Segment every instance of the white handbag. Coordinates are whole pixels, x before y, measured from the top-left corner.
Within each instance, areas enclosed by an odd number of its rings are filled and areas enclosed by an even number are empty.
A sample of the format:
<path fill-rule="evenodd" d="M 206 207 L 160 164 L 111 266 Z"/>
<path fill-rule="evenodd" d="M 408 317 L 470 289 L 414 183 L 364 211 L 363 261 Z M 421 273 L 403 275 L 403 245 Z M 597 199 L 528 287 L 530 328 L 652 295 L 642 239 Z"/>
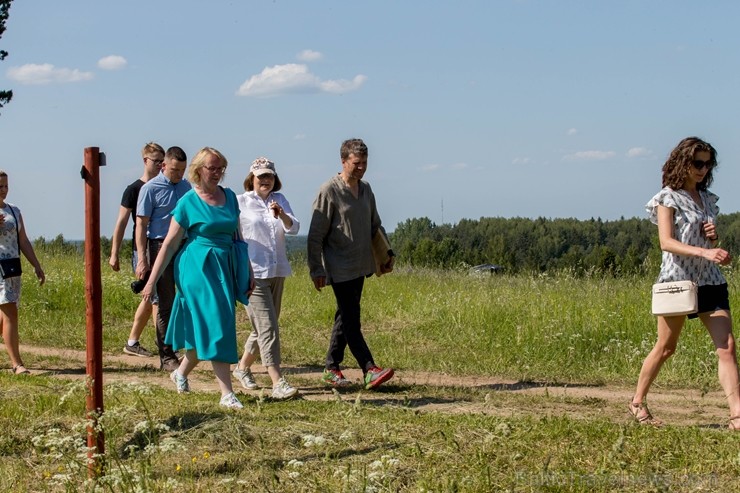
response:
<path fill-rule="evenodd" d="M 690 280 L 679 281 L 657 283 L 652 286 L 652 314 L 659 316 L 675 316 L 691 314 L 698 312 L 698 284 Z"/>

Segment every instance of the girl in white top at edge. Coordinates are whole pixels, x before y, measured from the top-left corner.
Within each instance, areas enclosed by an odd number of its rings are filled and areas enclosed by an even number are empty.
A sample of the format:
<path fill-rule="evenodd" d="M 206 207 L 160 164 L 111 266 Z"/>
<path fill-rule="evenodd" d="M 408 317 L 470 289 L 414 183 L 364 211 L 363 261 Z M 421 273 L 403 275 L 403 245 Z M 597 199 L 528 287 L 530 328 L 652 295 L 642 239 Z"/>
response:
<path fill-rule="evenodd" d="M 285 277 L 291 275 L 291 268 L 287 258 L 285 238 L 286 234 L 294 235 L 298 233 L 300 225 L 284 195 L 278 192 L 282 186 L 273 162 L 262 156 L 251 163 L 250 172 L 244 182 L 245 193 L 238 196 L 241 232 L 249 247 L 249 256 L 255 276 L 255 288 L 251 295 L 246 309 L 253 328 L 245 345 L 245 352 L 233 373 L 246 389 L 253 390 L 259 388 L 250 369 L 259 353 L 273 384 L 272 398 L 287 399 L 296 395 L 299 391 L 288 384 L 282 376 L 280 366 L 281 362 L 279 330 L 278 325 Z"/>
<path fill-rule="evenodd" d="M 727 285 L 718 265 L 728 265 L 732 258 L 726 250 L 719 248 L 715 222 L 719 210 L 716 204 L 718 196 L 707 190 L 713 180 L 713 172 L 717 165 L 717 151 L 709 144 L 696 137 L 689 137 L 682 140 L 673 150 L 662 168 L 662 189 L 646 204 L 651 221 L 657 224 L 662 255 L 661 271 L 657 282 L 693 280 L 698 282 L 698 313 L 690 314 L 689 318 L 699 318 L 710 334 L 717 352 L 719 381 L 728 400 L 730 410 L 729 429 L 740 432 L 740 384 Z M 643 363 L 634 396 L 629 405 L 630 412 L 640 424 L 660 425 L 661 421 L 653 418 L 646 404 L 646 396 L 662 365 L 675 351 L 686 316 L 657 316 L 657 342 Z"/>
<path fill-rule="evenodd" d="M 35 254 L 32 244 L 28 239 L 23 219 L 20 210 L 16 207 L 6 202 L 9 189 L 8 176 L 5 171 L 0 170 L 0 258 L 18 258 L 22 253 L 32 265 L 36 276 L 42 286 L 45 281 L 45 274 Z M 21 293 L 21 276 L 4 279 L 0 278 L 0 329 L 6 350 L 10 359 L 13 374 L 18 375 L 30 374 L 29 370 L 25 367 L 20 355 L 19 346 L 18 317 L 18 305 Z"/>

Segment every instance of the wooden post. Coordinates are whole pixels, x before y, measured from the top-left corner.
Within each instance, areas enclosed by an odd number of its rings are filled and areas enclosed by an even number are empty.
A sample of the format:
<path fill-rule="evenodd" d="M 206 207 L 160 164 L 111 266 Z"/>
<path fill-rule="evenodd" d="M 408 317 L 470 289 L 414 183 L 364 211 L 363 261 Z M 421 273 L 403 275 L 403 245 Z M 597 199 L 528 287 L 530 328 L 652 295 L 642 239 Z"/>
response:
<path fill-rule="evenodd" d="M 86 279 L 85 283 L 86 305 L 86 331 L 87 337 L 86 370 L 88 386 L 88 394 L 86 398 L 87 419 L 88 473 L 89 477 L 97 477 L 104 474 L 103 459 L 105 451 L 103 431 L 98 429 L 98 418 L 103 414 L 102 342 L 102 293 L 100 237 L 100 198 L 99 167 L 105 164 L 104 157 L 99 151 L 99 147 L 89 147 L 84 149 L 84 166 L 81 172 L 85 185 L 85 263 Z"/>

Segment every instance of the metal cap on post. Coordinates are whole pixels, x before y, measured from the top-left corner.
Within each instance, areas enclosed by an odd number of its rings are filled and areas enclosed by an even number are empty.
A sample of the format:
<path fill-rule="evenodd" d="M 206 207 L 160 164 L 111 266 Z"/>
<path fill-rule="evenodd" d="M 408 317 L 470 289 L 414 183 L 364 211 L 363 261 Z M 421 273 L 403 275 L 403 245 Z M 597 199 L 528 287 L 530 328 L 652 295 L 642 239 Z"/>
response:
<path fill-rule="evenodd" d="M 99 147 L 89 147 L 84 149 L 84 165 L 81 172 L 85 185 L 85 263 L 86 279 L 85 284 L 86 306 L 86 323 L 87 345 L 86 368 L 88 387 L 88 394 L 86 400 L 87 417 L 88 475 L 93 478 L 104 474 L 103 458 L 105 451 L 103 431 L 98 428 L 98 420 L 104 411 L 103 398 L 102 355 L 102 293 L 100 237 L 100 190 L 99 167 L 105 164 L 105 155 L 99 152 Z"/>

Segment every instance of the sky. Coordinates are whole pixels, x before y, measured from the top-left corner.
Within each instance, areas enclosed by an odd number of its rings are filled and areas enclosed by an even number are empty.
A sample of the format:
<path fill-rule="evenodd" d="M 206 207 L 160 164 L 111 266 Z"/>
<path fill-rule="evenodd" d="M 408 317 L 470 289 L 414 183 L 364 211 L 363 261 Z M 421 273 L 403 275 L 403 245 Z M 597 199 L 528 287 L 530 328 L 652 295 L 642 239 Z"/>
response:
<path fill-rule="evenodd" d="M 347 138 L 362 137 L 370 148 L 366 180 L 373 186 L 383 224 L 390 231 L 409 218 L 427 217 L 437 224 L 489 217 L 602 218 L 645 217 L 644 205 L 661 187 L 661 166 L 672 148 L 684 137 L 696 135 L 715 145 L 720 163 L 713 188 L 723 213 L 740 211 L 740 29 L 740 1 L 720 1 L 424 0 L 326 1 L 290 0 L 152 0 L 102 1 L 14 0 L 0 46 L 10 54 L 0 65 L 0 90 L 13 89 L 13 101 L 0 110 L 0 167 L 9 174 L 9 201 L 21 208 L 29 237 L 84 239 L 84 183 L 80 176 L 85 147 L 99 147 L 108 160 L 101 170 L 101 235 L 111 236 L 124 188 L 143 173 L 140 150 L 147 141 L 183 148 L 191 159 L 204 145 L 218 148 L 230 162 L 223 184 L 241 194 L 251 160 L 263 155 L 274 161 L 286 195 L 307 234 L 312 201 L 320 185 L 341 169 L 339 146 Z"/>

